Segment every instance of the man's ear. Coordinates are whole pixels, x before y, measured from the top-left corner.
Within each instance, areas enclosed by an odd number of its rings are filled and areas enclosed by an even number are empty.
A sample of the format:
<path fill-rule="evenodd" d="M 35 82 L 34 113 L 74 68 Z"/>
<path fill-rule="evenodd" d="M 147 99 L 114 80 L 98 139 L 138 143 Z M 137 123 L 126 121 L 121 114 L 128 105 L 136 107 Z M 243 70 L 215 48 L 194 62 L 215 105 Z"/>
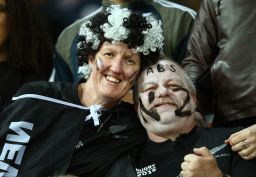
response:
<path fill-rule="evenodd" d="M 197 100 L 196 93 L 192 93 L 190 94 L 191 96 L 192 101 L 193 100 L 195 107 L 196 110 L 197 106 Z"/>

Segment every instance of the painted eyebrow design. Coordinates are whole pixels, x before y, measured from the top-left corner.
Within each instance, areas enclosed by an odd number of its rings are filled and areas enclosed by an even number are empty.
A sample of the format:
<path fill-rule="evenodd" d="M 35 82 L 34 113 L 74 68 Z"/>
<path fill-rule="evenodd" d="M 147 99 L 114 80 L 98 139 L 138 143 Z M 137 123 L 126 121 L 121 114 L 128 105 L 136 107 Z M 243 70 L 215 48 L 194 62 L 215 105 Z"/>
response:
<path fill-rule="evenodd" d="M 145 87 L 149 86 L 153 85 L 151 86 L 156 85 L 156 82 L 150 81 L 152 82 L 147 82 L 142 84 L 139 88 L 140 89 L 145 89 Z"/>

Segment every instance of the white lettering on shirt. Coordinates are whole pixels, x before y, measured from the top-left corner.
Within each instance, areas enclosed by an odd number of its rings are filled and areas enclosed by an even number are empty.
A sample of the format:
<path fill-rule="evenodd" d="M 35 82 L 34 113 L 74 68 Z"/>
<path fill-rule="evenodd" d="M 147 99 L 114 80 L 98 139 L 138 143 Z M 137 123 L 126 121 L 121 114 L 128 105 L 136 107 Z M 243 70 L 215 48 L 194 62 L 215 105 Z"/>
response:
<path fill-rule="evenodd" d="M 136 168 L 137 176 L 138 177 L 149 175 L 155 172 L 156 172 L 156 168 L 155 164 L 153 164 L 148 166 L 147 166 L 143 168 L 137 169 L 139 168 Z"/>
<path fill-rule="evenodd" d="M 18 122 L 11 122 L 9 129 L 15 132 L 17 134 L 7 134 L 6 139 L 6 141 L 10 141 L 8 143 L 6 142 L 3 147 L 0 157 L 0 170 L 2 170 L 5 172 L 0 172 L 0 177 L 5 176 L 16 177 L 18 173 L 18 169 L 4 162 L 4 160 L 10 160 L 15 163 L 15 164 L 20 165 L 26 148 L 26 144 L 30 141 L 30 136 L 23 130 L 25 129 L 32 130 L 33 128 L 33 124 L 28 122 L 22 121 Z"/>

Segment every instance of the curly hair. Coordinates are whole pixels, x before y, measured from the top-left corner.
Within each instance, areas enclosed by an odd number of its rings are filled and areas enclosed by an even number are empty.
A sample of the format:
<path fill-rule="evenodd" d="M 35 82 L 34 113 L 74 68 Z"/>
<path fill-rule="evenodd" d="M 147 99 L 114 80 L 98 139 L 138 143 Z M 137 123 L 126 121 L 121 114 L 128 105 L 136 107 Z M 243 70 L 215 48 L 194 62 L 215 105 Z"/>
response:
<path fill-rule="evenodd" d="M 89 55 L 95 55 L 99 49 L 102 44 L 107 41 L 111 43 L 112 39 L 105 38 L 103 28 L 102 30 L 102 25 L 106 23 L 109 23 L 108 18 L 111 13 L 106 10 L 103 10 L 102 12 L 94 16 L 90 19 L 90 23 L 87 23 L 86 26 L 88 28 L 92 31 L 93 34 L 97 35 L 97 36 L 99 40 L 100 41 L 99 46 L 97 49 L 93 49 L 93 43 L 91 42 L 86 43 L 86 35 L 80 35 L 78 39 L 78 47 L 77 51 L 78 59 L 78 65 L 81 66 L 85 63 L 86 63 Z M 129 48 L 135 48 L 144 44 L 144 38 L 145 34 L 142 32 L 146 30 L 146 29 L 150 29 L 152 26 L 142 14 L 138 12 L 132 12 L 131 10 L 131 13 L 128 18 L 123 18 L 123 22 L 122 26 L 129 30 L 129 33 L 126 39 L 125 39 L 121 41 L 127 44 Z M 146 63 L 150 62 L 151 64 L 157 61 L 157 57 L 162 53 L 158 47 L 155 52 L 151 51 L 149 55 L 145 55 L 141 52 L 139 52 L 141 56 L 141 60 L 142 66 L 146 61 Z"/>
<path fill-rule="evenodd" d="M 37 75 L 43 79 L 48 79 L 52 68 L 53 44 L 48 33 L 47 29 L 35 7 L 31 0 L 6 0 L 7 14 L 8 35 L 6 45 L 8 64 L 9 64 L 25 73 L 32 73 Z"/>

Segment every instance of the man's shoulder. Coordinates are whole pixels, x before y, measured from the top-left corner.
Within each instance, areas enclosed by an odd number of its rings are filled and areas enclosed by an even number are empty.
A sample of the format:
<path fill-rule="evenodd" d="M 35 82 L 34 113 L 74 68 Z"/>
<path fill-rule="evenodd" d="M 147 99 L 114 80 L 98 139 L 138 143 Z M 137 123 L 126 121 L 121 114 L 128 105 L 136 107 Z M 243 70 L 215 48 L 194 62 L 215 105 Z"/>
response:
<path fill-rule="evenodd" d="M 237 127 L 227 128 L 223 127 L 219 127 L 217 128 L 204 128 L 203 131 L 203 135 L 205 135 L 211 138 L 222 139 L 228 138 L 230 135 L 241 130 L 243 128 L 241 127 Z"/>
<path fill-rule="evenodd" d="M 160 14 L 172 13 L 179 14 L 186 14 L 190 17 L 194 19 L 196 15 L 196 12 L 192 9 L 188 7 L 178 4 L 177 3 L 165 0 L 154 0 L 156 1 L 152 1 L 151 4 L 153 6 L 158 10 Z"/>

